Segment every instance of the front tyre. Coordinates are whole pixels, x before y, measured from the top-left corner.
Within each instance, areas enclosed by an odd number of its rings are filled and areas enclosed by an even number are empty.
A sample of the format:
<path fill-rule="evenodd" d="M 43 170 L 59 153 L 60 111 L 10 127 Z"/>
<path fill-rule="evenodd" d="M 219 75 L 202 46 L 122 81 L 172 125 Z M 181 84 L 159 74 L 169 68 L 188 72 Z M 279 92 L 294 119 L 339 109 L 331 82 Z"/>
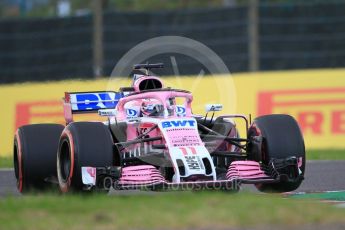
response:
<path fill-rule="evenodd" d="M 107 126 L 100 122 L 76 122 L 68 125 L 63 131 L 60 138 L 57 156 L 57 171 L 60 190 L 65 193 L 71 191 L 83 191 L 81 168 L 85 166 L 96 167 L 112 166 L 114 164 L 113 159 L 113 142 L 111 134 Z"/>
<path fill-rule="evenodd" d="M 260 150 L 255 152 L 254 156 L 252 158 L 267 165 L 272 159 L 285 159 L 291 157 L 296 157 L 300 162 L 301 177 L 305 172 L 305 164 L 306 160 L 304 140 L 300 129 L 295 119 L 288 115 L 276 114 L 259 117 L 255 119 L 251 127 L 248 132 L 249 139 L 253 139 L 253 137 L 260 137 L 262 141 Z M 283 181 L 272 184 L 257 184 L 256 186 L 260 191 L 267 192 L 287 192 L 295 190 L 299 187 L 302 182 L 302 178 L 294 182 L 289 181 Z"/>

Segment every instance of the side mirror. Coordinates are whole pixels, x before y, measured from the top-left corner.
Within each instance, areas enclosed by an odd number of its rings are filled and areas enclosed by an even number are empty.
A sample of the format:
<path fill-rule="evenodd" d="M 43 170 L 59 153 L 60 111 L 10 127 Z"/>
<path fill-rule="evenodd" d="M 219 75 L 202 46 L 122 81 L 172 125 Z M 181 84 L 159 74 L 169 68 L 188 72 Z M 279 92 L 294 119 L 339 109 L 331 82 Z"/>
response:
<path fill-rule="evenodd" d="M 223 105 L 221 104 L 206 104 L 205 109 L 206 112 L 210 112 L 213 111 L 211 112 L 220 111 L 223 109 Z"/>
<path fill-rule="evenodd" d="M 115 109 L 100 109 L 99 111 L 98 109 L 98 114 L 101 116 L 116 116 L 117 114 L 117 110 Z"/>

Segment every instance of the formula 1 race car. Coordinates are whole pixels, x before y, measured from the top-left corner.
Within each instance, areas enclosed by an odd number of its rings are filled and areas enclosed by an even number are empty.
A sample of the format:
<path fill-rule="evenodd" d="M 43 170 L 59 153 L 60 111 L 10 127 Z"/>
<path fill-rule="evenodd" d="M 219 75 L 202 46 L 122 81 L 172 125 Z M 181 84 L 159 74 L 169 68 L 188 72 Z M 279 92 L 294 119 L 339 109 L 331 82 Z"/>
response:
<path fill-rule="evenodd" d="M 37 124 L 22 126 L 16 132 L 14 140 L 14 165 L 18 191 L 23 192 L 42 189 L 54 182 L 58 184 L 62 192 L 93 190 L 105 190 L 146 189 L 155 190 L 178 189 L 213 189 L 238 190 L 241 184 L 253 184 L 262 192 L 287 192 L 297 189 L 303 181 L 306 161 L 304 141 L 298 123 L 289 115 L 276 114 L 258 117 L 252 122 L 245 115 L 222 115 L 214 118 L 214 112 L 222 110 L 222 105 L 214 104 L 206 106 L 206 116 L 192 114 L 192 94 L 185 90 L 174 89 L 165 87 L 161 79 L 148 73 L 151 68 L 162 68 L 164 64 L 137 64 L 134 69 L 145 69 L 147 74 L 134 74 L 133 82 L 131 87 L 120 88 L 119 92 L 66 92 L 64 99 L 64 114 L 67 126 L 56 124 Z M 73 114 L 94 112 L 107 119 L 103 122 L 73 122 Z M 246 126 L 246 136 L 241 138 L 235 122 L 241 118 Z M 207 113 L 213 113 L 211 117 Z"/>

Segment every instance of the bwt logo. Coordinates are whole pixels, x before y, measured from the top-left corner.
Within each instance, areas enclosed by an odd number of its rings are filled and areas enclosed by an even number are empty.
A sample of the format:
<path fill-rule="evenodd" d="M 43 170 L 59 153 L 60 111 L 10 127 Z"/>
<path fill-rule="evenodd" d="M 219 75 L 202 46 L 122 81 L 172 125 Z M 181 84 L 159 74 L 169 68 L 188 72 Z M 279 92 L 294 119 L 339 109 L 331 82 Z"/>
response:
<path fill-rule="evenodd" d="M 188 126 L 193 127 L 195 126 L 195 120 L 178 120 L 176 121 L 166 121 L 162 122 L 162 126 L 163 128 L 180 127 L 184 127 Z"/>
<path fill-rule="evenodd" d="M 122 93 L 108 92 L 101 92 L 97 93 L 89 93 L 71 94 L 72 109 L 75 111 L 83 111 L 90 110 L 107 109 L 115 108 L 117 104 L 119 99 L 122 97 Z"/>
<path fill-rule="evenodd" d="M 294 116 L 298 122 L 303 132 L 307 132 L 316 135 L 321 135 L 326 133 L 330 133 L 336 135 L 345 135 L 345 88 L 323 88 L 321 89 L 287 90 L 281 90 L 260 92 L 258 95 L 258 115 L 263 115 L 275 113 L 279 113 L 290 114 Z"/>

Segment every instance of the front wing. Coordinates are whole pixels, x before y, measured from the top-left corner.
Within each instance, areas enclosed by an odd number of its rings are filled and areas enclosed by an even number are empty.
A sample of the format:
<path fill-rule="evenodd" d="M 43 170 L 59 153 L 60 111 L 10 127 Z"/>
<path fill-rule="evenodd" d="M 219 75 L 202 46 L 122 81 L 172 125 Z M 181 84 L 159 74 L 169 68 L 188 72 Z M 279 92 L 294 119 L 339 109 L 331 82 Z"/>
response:
<path fill-rule="evenodd" d="M 145 189 L 158 191 L 163 190 L 198 190 L 205 189 L 238 190 L 242 184 L 261 184 L 299 181 L 304 179 L 300 168 L 299 160 L 295 157 L 283 159 L 274 159 L 266 166 L 254 161 L 235 161 L 231 163 L 226 174 L 225 178 L 220 178 L 216 180 L 207 177 L 193 181 L 169 182 L 162 176 L 157 168 L 151 165 L 128 166 L 123 168 L 119 167 L 82 167 L 82 177 L 85 190 L 95 189 L 100 190 L 122 190 Z"/>

